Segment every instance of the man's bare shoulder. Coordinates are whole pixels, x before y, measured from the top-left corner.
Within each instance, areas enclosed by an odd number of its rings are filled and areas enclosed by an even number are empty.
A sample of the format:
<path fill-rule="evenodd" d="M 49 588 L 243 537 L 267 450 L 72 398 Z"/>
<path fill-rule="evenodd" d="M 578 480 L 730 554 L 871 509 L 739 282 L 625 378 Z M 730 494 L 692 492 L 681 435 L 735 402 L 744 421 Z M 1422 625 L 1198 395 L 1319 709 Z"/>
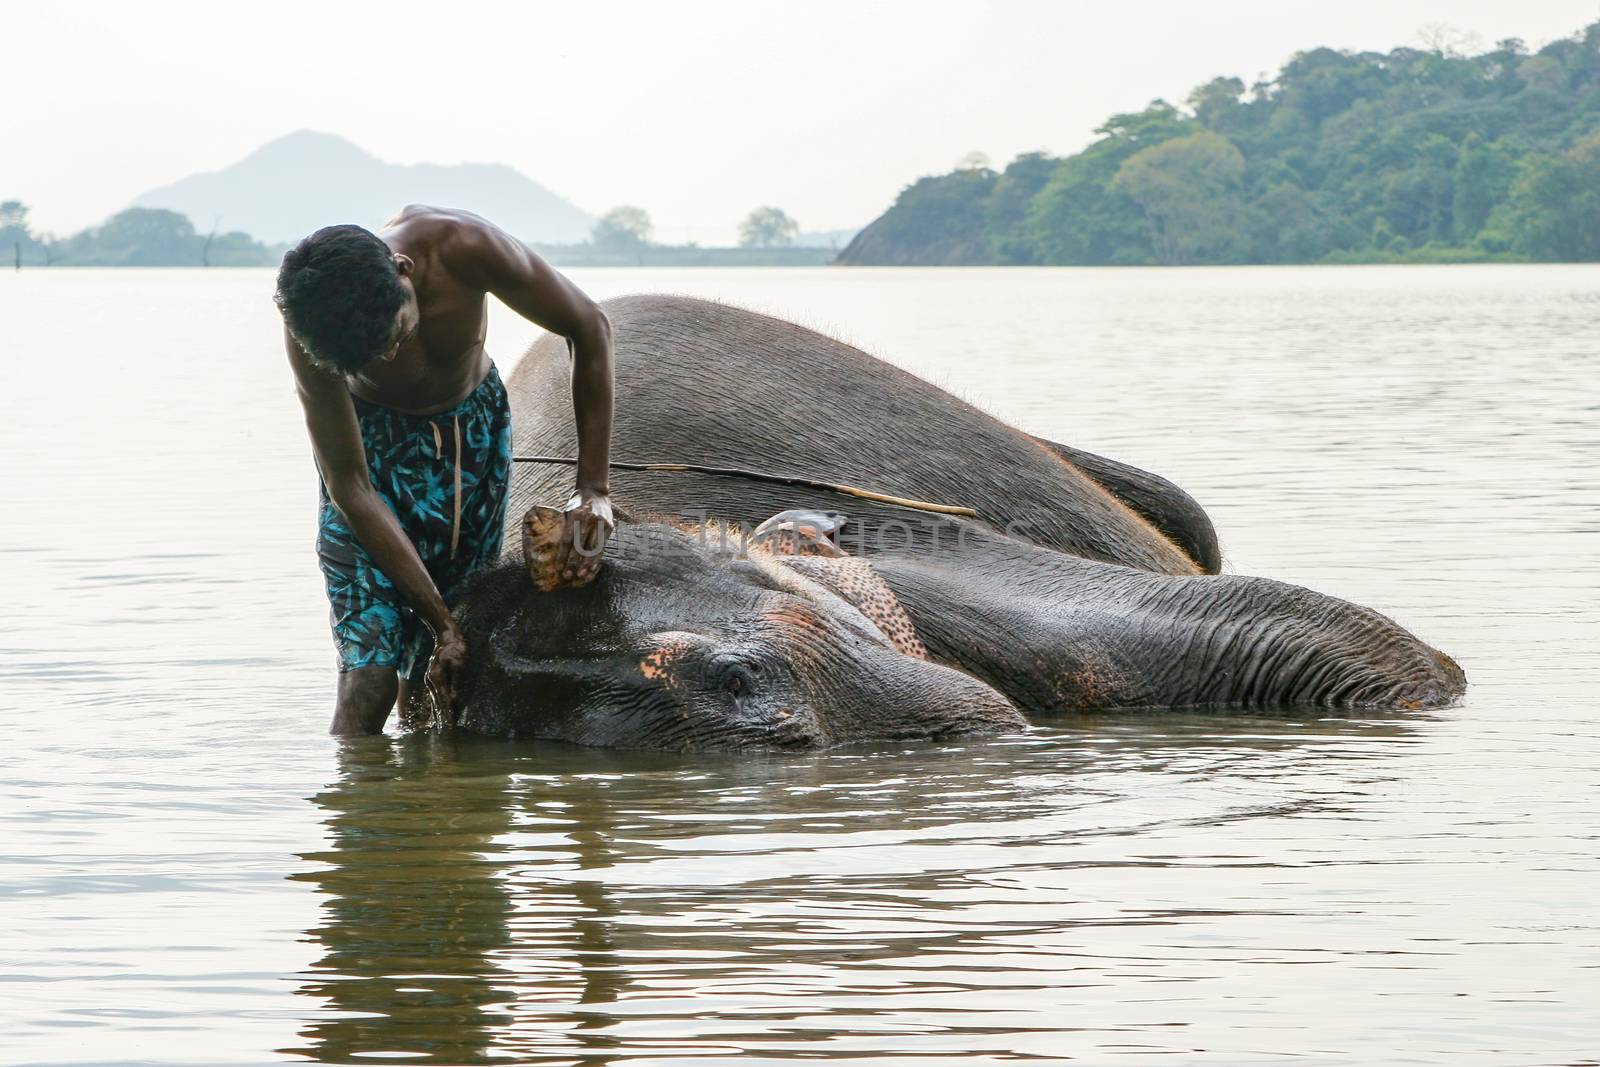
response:
<path fill-rule="evenodd" d="M 401 209 L 384 227 L 385 233 L 402 234 L 407 242 L 435 245 L 477 240 L 501 232 L 492 222 L 472 212 L 460 209 L 417 204 L 410 204 Z"/>
<path fill-rule="evenodd" d="M 401 209 L 386 229 L 386 235 L 397 248 L 417 258 L 424 255 L 436 260 L 452 272 L 477 276 L 483 267 L 503 259 L 514 242 L 502 229 L 481 216 L 467 210 L 414 204 Z"/>

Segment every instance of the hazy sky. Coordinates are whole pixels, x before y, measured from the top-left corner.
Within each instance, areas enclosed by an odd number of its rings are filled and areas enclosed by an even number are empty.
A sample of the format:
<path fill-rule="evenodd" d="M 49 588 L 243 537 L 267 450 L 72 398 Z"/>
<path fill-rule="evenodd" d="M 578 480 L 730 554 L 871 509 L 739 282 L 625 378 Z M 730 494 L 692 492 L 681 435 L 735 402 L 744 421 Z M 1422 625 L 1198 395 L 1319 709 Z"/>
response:
<path fill-rule="evenodd" d="M 304 127 L 335 132 L 392 162 L 504 161 L 596 214 L 619 203 L 639 203 L 655 218 L 658 240 L 728 242 L 744 212 L 761 203 L 779 204 L 810 230 L 863 225 L 916 176 L 944 171 L 974 148 L 1002 163 L 1023 150 L 1077 150 L 1108 114 L 1140 107 L 1157 96 L 1180 102 L 1194 86 L 1220 73 L 1251 80 L 1272 72 L 1295 51 L 1319 45 L 1380 50 L 1418 42 L 1421 28 L 1445 22 L 1488 43 L 1515 35 L 1537 46 L 1600 18 L 1600 0 L 1314 0 L 907 2 L 656 0 L 652 2 L 434 2 L 108 3 L 19 0 L 6 4 L 0 136 L 0 197 L 28 200 L 41 228 L 63 232 L 97 222 L 149 187 L 232 163 L 272 137 Z"/>

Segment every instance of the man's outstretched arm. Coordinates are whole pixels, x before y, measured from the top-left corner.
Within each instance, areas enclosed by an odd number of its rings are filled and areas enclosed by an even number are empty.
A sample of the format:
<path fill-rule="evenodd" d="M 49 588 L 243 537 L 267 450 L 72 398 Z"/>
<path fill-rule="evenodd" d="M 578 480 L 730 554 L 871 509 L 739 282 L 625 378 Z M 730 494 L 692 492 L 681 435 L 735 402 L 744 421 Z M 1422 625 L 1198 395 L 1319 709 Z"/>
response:
<path fill-rule="evenodd" d="M 563 556 L 556 564 L 578 585 L 592 577 L 600 563 L 599 547 L 615 524 L 609 497 L 609 457 L 614 397 L 612 336 L 608 319 L 595 303 L 524 244 L 488 222 L 474 218 L 462 221 L 441 252 L 452 273 L 489 291 L 524 318 L 566 339 L 573 359 L 572 394 L 579 448 L 575 497 L 567 505 L 569 536 L 563 538 Z M 588 552 L 574 551 L 574 545 L 588 546 Z"/>

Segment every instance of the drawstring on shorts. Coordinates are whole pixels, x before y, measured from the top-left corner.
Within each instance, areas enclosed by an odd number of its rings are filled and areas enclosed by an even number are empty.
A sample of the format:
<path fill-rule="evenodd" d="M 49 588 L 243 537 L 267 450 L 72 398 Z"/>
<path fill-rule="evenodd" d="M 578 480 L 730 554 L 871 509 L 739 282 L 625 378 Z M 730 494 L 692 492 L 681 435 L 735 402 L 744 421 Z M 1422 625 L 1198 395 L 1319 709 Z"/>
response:
<path fill-rule="evenodd" d="M 454 463 L 452 536 L 450 557 L 454 559 L 457 555 L 460 533 L 462 482 L 462 443 L 460 421 L 460 415 L 453 417 Z M 442 435 L 437 423 L 430 419 L 429 424 L 433 434 L 436 458 L 443 458 L 443 442 Z"/>

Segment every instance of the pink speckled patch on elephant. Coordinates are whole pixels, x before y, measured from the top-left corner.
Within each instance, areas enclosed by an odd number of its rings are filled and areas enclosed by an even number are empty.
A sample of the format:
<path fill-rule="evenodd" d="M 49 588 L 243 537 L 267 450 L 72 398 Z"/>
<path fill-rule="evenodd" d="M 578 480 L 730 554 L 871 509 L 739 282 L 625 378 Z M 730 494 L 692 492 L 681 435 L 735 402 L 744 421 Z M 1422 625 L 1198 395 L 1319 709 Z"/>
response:
<path fill-rule="evenodd" d="M 909 616 L 892 590 L 864 558 L 846 556 L 792 555 L 778 558 L 782 564 L 817 582 L 854 606 L 885 635 L 894 647 L 902 653 L 925 660 L 928 653 Z"/>

